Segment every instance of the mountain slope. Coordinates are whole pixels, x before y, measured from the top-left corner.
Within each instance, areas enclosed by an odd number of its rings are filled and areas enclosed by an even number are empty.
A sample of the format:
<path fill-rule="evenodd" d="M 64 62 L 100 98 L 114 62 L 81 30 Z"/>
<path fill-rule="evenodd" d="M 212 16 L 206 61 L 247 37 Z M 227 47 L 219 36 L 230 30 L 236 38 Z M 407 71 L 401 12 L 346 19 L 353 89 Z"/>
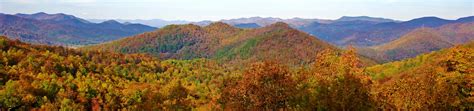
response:
<path fill-rule="evenodd" d="M 72 25 L 78 25 L 82 24 L 89 23 L 89 22 L 83 19 L 75 17 L 75 16 L 63 14 L 62 13 L 54 14 L 49 14 L 42 12 L 38 12 L 40 13 L 30 14 L 16 14 L 14 15 L 20 17 L 24 18 L 31 19 L 48 22 L 51 23 L 65 24 Z"/>
<path fill-rule="evenodd" d="M 429 68 L 435 66 L 440 66 L 446 68 L 457 68 L 462 71 L 466 73 L 474 73 L 474 45 L 474 41 L 461 45 L 458 45 L 454 47 L 442 49 L 440 50 L 425 54 L 421 54 L 413 58 L 405 59 L 400 61 L 396 61 L 377 65 L 366 68 L 366 71 L 374 77 L 374 79 L 384 79 L 391 78 L 396 76 L 403 77 L 403 75 L 396 75 L 399 74 L 413 74 L 409 72 L 413 72 L 423 68 Z M 455 64 L 467 64 L 463 66 Z M 429 65 L 431 67 L 425 67 Z M 446 63 L 439 63 L 444 62 Z M 449 66 L 442 66 L 447 65 Z M 452 70 L 454 69 L 449 69 Z"/>
<path fill-rule="evenodd" d="M 75 17 L 71 15 L 61 14 L 55 14 L 38 13 L 34 14 L 15 14 L 17 15 L 0 14 L 0 35 L 6 35 L 11 38 L 15 39 L 19 39 L 23 41 L 35 43 L 47 44 L 54 45 L 75 45 L 94 44 L 117 39 L 127 36 L 133 35 L 148 31 L 154 30 L 155 28 L 139 24 L 122 24 L 117 22 L 111 21 L 95 24 L 97 23 L 91 23 L 82 19 Z"/>
<path fill-rule="evenodd" d="M 474 22 L 467 23 L 456 23 L 444 25 L 437 28 L 422 28 L 416 29 L 405 35 L 396 40 L 380 45 L 367 48 L 360 48 L 360 54 L 368 56 L 380 61 L 388 61 L 399 60 L 414 57 L 420 54 L 426 53 L 444 48 L 450 47 L 456 44 L 463 44 L 468 42 L 474 40 Z"/>
<path fill-rule="evenodd" d="M 209 103 L 213 99 L 202 99 L 205 98 L 212 98 L 215 93 L 209 90 L 219 90 L 224 77 L 227 73 L 224 69 L 213 62 L 204 59 L 188 60 L 170 60 L 162 61 L 154 57 L 141 54 L 123 54 L 93 51 L 85 52 L 58 46 L 34 45 L 13 40 L 0 35 L 0 56 L 2 60 L 0 63 L 0 99 L 1 110 L 56 110 L 68 108 L 80 110 L 105 109 L 137 109 L 138 104 L 150 104 L 152 107 L 145 108 L 141 107 L 140 110 L 160 110 L 172 107 L 179 108 L 203 107 L 208 106 L 201 103 Z M 185 102 L 169 103 L 178 99 L 187 99 Z M 66 100 L 68 106 L 58 106 L 52 104 L 62 104 Z M 137 100 L 137 94 L 142 92 L 145 88 L 147 93 L 140 94 Z M 170 96 L 170 94 L 178 94 L 179 92 L 183 96 Z M 95 102 L 98 101 L 113 101 L 113 103 L 103 102 Z M 155 104 L 168 104 L 158 106 Z M 131 101 L 143 101 L 141 102 L 129 102 Z M 124 103 L 127 105 L 118 107 Z M 201 106 L 192 105 L 195 103 Z M 192 99 L 186 97 L 192 97 Z"/>
<path fill-rule="evenodd" d="M 205 27 L 201 27 L 196 25 L 171 25 L 156 31 L 142 34 L 107 43 L 81 48 L 87 50 L 96 49 L 103 50 L 127 53 L 147 53 L 159 56 L 163 58 L 189 59 L 194 58 L 211 58 L 232 63 L 236 62 L 255 61 L 274 59 L 281 61 L 284 63 L 294 64 L 309 63 L 314 60 L 318 51 L 325 49 L 339 50 L 337 48 L 312 36 L 292 28 L 285 23 L 279 22 L 265 27 L 254 29 L 240 29 L 221 22 L 217 22 Z"/>
<path fill-rule="evenodd" d="M 386 58 L 390 58 L 392 60 L 401 60 L 401 59 L 413 57 L 419 54 L 437 50 L 444 48 L 450 47 L 454 44 L 452 44 L 443 39 L 442 35 L 438 34 L 434 29 L 426 28 L 421 28 L 413 31 L 405 35 L 398 39 L 388 43 L 379 46 L 373 47 L 376 51 L 384 53 L 384 54 Z"/>
<path fill-rule="evenodd" d="M 444 25 L 435 29 L 443 35 L 444 39 L 452 43 L 457 44 L 463 44 L 470 41 L 474 40 L 474 22 L 467 22 L 465 23 L 455 23 Z M 474 19 L 472 20 L 474 21 Z"/>
<path fill-rule="evenodd" d="M 426 109 L 430 108 L 439 109 L 446 108 L 446 110 L 453 109 L 456 105 L 460 105 L 465 108 L 471 108 L 474 106 L 473 102 L 474 98 L 474 90 L 472 89 L 474 76 L 474 42 L 471 42 L 464 45 L 460 45 L 426 54 L 423 54 L 413 58 L 373 66 L 365 69 L 366 73 L 372 76 L 372 80 L 377 84 L 372 85 L 372 95 L 377 100 L 381 100 L 380 104 L 385 107 L 389 107 L 396 109 L 395 107 L 402 107 Z"/>
<path fill-rule="evenodd" d="M 360 18 L 359 19 L 353 18 L 345 18 L 353 21 L 346 21 L 342 20 L 332 22 L 327 24 L 317 23 L 313 23 L 309 25 L 298 28 L 301 30 L 321 38 L 321 39 L 329 42 L 339 46 L 353 45 L 362 47 L 379 45 L 395 40 L 408 33 L 415 29 L 423 27 L 436 28 L 444 25 L 456 23 L 463 23 L 474 22 L 474 19 L 469 19 L 472 17 L 467 17 L 461 18 L 457 20 L 447 20 L 435 17 L 424 17 L 402 22 L 385 22 L 381 23 L 370 19 L 366 19 Z"/>

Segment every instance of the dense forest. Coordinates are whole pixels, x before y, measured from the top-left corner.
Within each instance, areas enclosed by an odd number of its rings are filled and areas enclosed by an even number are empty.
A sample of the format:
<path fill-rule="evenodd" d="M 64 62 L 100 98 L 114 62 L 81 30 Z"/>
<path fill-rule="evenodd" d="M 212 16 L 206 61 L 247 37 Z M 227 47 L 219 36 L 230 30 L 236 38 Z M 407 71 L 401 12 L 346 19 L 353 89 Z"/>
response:
<path fill-rule="evenodd" d="M 119 109 L 134 110 L 282 110 L 462 110 L 474 108 L 474 42 L 445 49 L 427 54 L 420 55 L 414 58 L 371 66 L 363 65 L 354 48 L 349 47 L 345 50 L 339 50 L 331 48 L 322 49 L 313 57 L 314 61 L 303 65 L 293 66 L 274 60 L 253 61 L 247 65 L 243 64 L 242 68 L 230 68 L 217 60 L 204 58 L 184 60 L 176 60 L 172 59 L 162 60 L 153 55 L 141 54 L 123 54 L 97 50 L 79 50 L 55 46 L 33 45 L 4 37 L 0 37 L 0 104 L 1 110 L 17 110 L 28 109 L 51 110 L 115 110 Z"/>
<path fill-rule="evenodd" d="M 109 51 L 119 53 L 127 53 L 131 54 L 138 53 L 146 53 L 164 59 L 173 59 L 188 60 L 198 58 L 204 58 L 214 60 L 220 63 L 230 64 L 235 66 L 239 66 L 243 64 L 250 64 L 256 61 L 279 61 L 287 65 L 304 65 L 315 61 L 315 57 L 317 53 L 325 49 L 330 49 L 334 51 L 340 52 L 339 48 L 306 33 L 290 27 L 287 23 L 279 22 L 264 27 L 252 29 L 241 29 L 222 22 L 216 22 L 204 27 L 191 24 L 183 25 L 170 25 L 157 30 L 101 44 L 93 45 L 79 48 L 82 50 L 94 50 Z M 362 56 L 360 57 L 364 65 L 371 65 L 376 64 L 375 60 Z"/>
<path fill-rule="evenodd" d="M 424 27 L 413 30 L 397 39 L 384 44 L 379 45 L 370 47 L 359 47 L 359 54 L 361 54 L 374 59 L 378 61 L 390 62 L 391 61 L 401 60 L 414 57 L 420 54 L 428 53 L 429 52 L 451 47 L 457 44 L 464 44 L 473 40 L 474 40 L 474 22 L 469 22 L 465 23 L 455 23 L 451 24 L 443 25 L 437 28 L 432 28 Z"/>

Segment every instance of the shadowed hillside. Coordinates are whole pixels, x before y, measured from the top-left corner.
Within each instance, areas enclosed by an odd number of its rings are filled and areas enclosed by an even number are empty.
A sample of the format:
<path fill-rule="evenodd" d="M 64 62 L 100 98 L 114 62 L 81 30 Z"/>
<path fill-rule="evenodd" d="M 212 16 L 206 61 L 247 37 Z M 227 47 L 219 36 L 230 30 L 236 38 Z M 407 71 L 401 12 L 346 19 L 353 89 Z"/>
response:
<path fill-rule="evenodd" d="M 341 18 L 341 20 L 328 23 L 321 23 L 315 22 L 309 25 L 302 27 L 297 28 L 308 33 L 316 36 L 323 40 L 339 46 L 353 45 L 356 46 L 363 47 L 380 45 L 400 38 L 415 29 L 423 27 L 430 28 L 437 28 L 444 25 L 453 24 L 458 24 L 474 22 L 474 20 L 472 16 L 466 17 L 455 20 L 448 20 L 436 17 L 426 17 L 418 18 L 407 21 L 391 21 L 379 18 L 380 19 L 365 17 L 360 17 L 348 18 L 350 17 Z"/>

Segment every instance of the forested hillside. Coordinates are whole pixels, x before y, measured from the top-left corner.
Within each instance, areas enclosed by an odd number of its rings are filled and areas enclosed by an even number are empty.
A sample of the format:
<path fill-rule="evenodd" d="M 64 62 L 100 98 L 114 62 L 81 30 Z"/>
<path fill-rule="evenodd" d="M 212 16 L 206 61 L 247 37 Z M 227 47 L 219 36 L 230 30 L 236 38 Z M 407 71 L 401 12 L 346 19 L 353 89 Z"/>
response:
<path fill-rule="evenodd" d="M 349 22 L 350 18 L 343 19 L 341 20 L 328 23 L 323 23 L 313 22 L 312 24 L 297 28 L 303 31 L 313 35 L 320 38 L 320 39 L 339 46 L 343 46 L 352 45 L 360 47 L 364 47 L 380 45 L 386 43 L 393 41 L 400 38 L 418 28 L 438 28 L 445 25 L 456 24 L 469 23 L 474 22 L 474 16 L 469 16 L 453 20 L 448 20 L 436 17 L 423 17 L 414 19 L 407 21 L 389 21 L 382 19 L 374 20 L 361 18 L 350 21 Z M 450 32 L 454 30 L 449 30 Z"/>
<path fill-rule="evenodd" d="M 474 105 L 474 92 L 473 88 L 474 82 L 474 42 L 471 42 L 463 46 L 456 46 L 452 48 L 421 55 L 410 59 L 388 63 L 367 68 L 367 74 L 371 75 L 374 80 L 377 81 L 373 86 L 372 93 L 376 101 L 384 101 L 375 103 L 386 108 L 408 108 L 431 109 L 460 108 L 466 108 L 473 109 Z"/>
<path fill-rule="evenodd" d="M 3 110 L 29 109 L 52 110 L 115 110 L 119 109 L 138 110 L 176 110 L 180 109 L 189 110 L 193 109 L 198 110 L 466 110 L 474 108 L 473 88 L 474 58 L 474 43 L 458 46 L 411 59 L 364 68 L 354 49 L 339 51 L 330 48 L 322 49 L 313 57 L 315 61 L 300 67 L 291 67 L 281 62 L 269 60 L 255 61 L 250 65 L 237 69 L 231 69 L 217 64 L 215 60 L 205 59 L 181 60 L 160 60 L 151 56 L 139 54 L 122 54 L 100 51 L 81 51 L 60 47 L 55 47 L 40 45 L 32 45 L 0 37 L 0 78 L 0 105 Z"/>
<path fill-rule="evenodd" d="M 56 14 L 48 14 L 41 12 L 40 13 L 30 14 L 18 14 L 12 15 L 0 13 L 0 35 L 8 36 L 13 39 L 18 39 L 25 42 L 43 44 L 52 45 L 73 46 L 80 45 L 95 44 L 104 42 L 142 33 L 156 29 L 157 28 L 139 24 L 123 24 L 112 20 L 99 23 L 92 23 L 77 17 L 60 13 Z"/>
<path fill-rule="evenodd" d="M 383 44 L 371 47 L 361 47 L 359 53 L 361 54 L 379 61 L 386 62 L 405 59 L 414 57 L 421 54 L 428 53 L 432 51 L 436 51 L 444 48 L 448 48 L 453 46 L 457 44 L 464 44 L 474 40 L 474 22 L 469 22 L 467 23 L 457 23 L 444 25 L 437 28 L 430 28 L 424 27 L 416 29 L 397 39 L 393 41 Z"/>
<path fill-rule="evenodd" d="M 155 31 L 138 35 L 107 43 L 81 48 L 85 50 L 101 50 L 125 53 L 145 53 L 154 55 L 166 59 L 170 58 L 177 59 L 208 58 L 228 63 L 247 63 L 259 60 L 277 60 L 283 63 L 294 64 L 304 64 L 314 61 L 314 56 L 320 51 L 327 48 L 329 49 L 338 50 L 337 48 L 327 43 L 307 34 L 292 28 L 286 24 L 281 22 L 264 27 L 255 29 L 240 29 L 221 22 L 217 22 L 210 25 L 203 27 L 191 24 L 187 25 L 171 25 Z"/>

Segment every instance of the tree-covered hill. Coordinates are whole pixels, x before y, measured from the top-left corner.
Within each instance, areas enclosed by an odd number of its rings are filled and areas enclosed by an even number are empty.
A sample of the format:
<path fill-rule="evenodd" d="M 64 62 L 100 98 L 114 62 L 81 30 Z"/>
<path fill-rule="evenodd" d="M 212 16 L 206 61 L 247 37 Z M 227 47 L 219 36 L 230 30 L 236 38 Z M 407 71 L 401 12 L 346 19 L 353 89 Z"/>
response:
<path fill-rule="evenodd" d="M 41 45 L 33 45 L 0 37 L 0 110 L 426 110 L 468 110 L 474 108 L 472 81 L 474 70 L 473 43 L 443 50 L 411 59 L 364 68 L 354 49 L 342 50 L 325 49 L 320 51 L 313 57 L 315 61 L 300 67 L 291 67 L 277 60 L 257 60 L 241 68 L 229 68 L 218 64 L 215 60 L 209 59 L 177 60 L 170 59 L 162 61 L 152 56 L 140 54 L 121 54 L 104 51 L 86 51 Z"/>
<path fill-rule="evenodd" d="M 158 30 L 102 44 L 80 48 L 84 50 L 100 50 L 127 53 L 145 53 L 154 55 L 164 59 L 172 58 L 175 59 L 184 59 L 203 58 L 214 59 L 222 62 L 231 63 L 248 63 L 259 60 L 278 60 L 283 63 L 294 64 L 306 64 L 314 61 L 314 56 L 319 52 L 325 49 L 340 50 L 335 47 L 310 35 L 292 28 L 285 23 L 280 22 L 265 27 L 253 29 L 240 29 L 221 22 L 217 22 L 204 27 L 190 24 L 186 25 L 171 25 Z M 366 64 L 375 64 L 369 59 L 365 58 Z"/>
<path fill-rule="evenodd" d="M 359 52 L 361 55 L 365 55 L 378 61 L 387 62 L 409 58 L 411 58 L 421 54 L 428 53 L 432 51 L 436 51 L 444 48 L 448 48 L 458 44 L 464 44 L 474 40 L 474 22 L 470 22 L 466 23 L 457 23 L 445 25 L 441 26 L 437 28 L 429 28 L 425 27 L 416 29 L 397 39 L 393 41 L 383 44 L 371 47 L 360 48 Z"/>

